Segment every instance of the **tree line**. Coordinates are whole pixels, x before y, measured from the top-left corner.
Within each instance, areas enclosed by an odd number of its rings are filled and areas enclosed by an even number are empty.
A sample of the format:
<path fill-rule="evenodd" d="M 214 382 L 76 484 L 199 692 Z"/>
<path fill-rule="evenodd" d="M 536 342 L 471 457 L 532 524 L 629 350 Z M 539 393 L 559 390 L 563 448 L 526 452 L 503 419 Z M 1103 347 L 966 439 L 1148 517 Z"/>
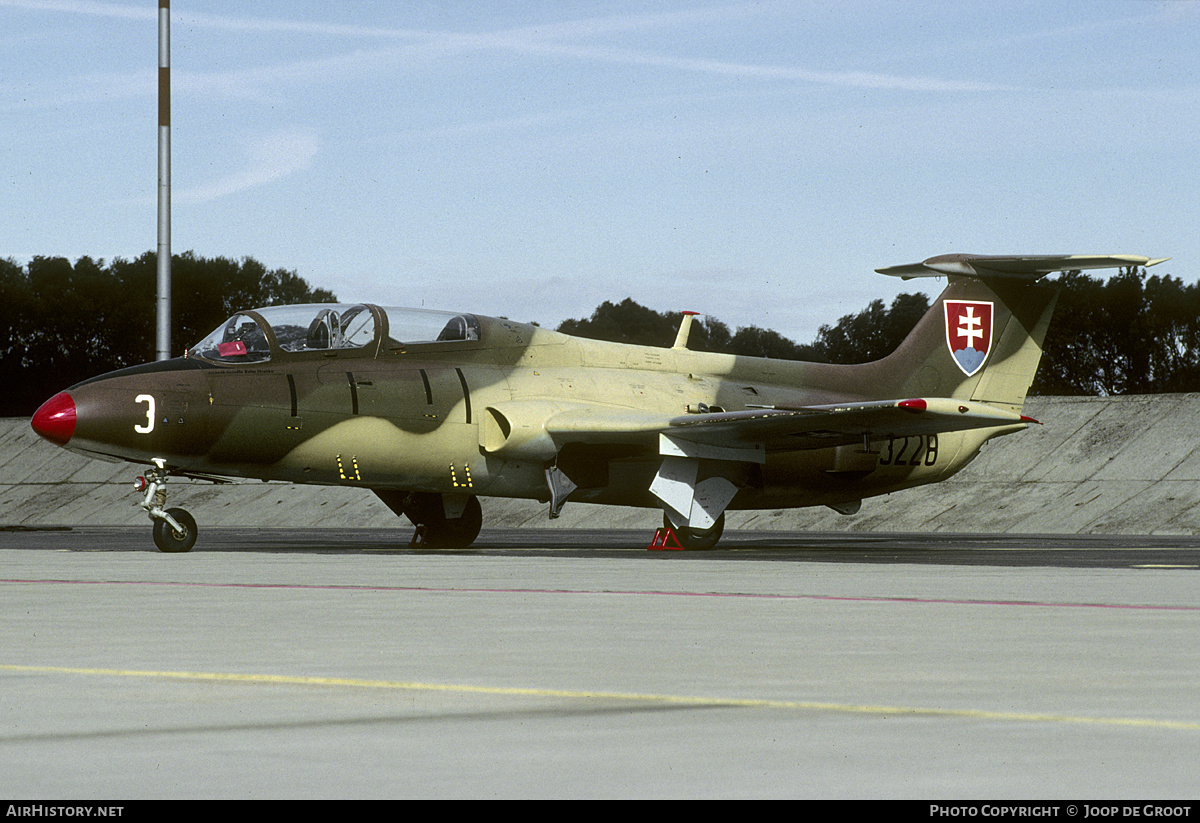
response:
<path fill-rule="evenodd" d="M 1065 272 L 1045 281 L 1061 291 L 1047 335 L 1042 360 L 1030 392 L 1037 395 L 1113 395 L 1200 391 L 1200 283 L 1188 285 L 1177 277 L 1148 275 L 1144 268 L 1126 268 L 1104 279 L 1077 272 Z M 875 299 L 862 311 L 841 317 L 836 323 L 821 326 L 813 343 L 798 344 L 772 331 L 750 326 L 732 333 L 720 320 L 705 320 L 703 332 L 693 332 L 689 347 L 706 351 L 840 364 L 864 363 L 879 359 L 894 351 L 930 307 L 930 299 L 922 293 L 898 295 L 889 305 Z M 672 345 L 679 321 L 678 314 L 659 314 L 628 299 L 620 303 L 603 302 L 588 319 L 565 320 L 558 330 L 585 337 L 662 346 Z"/>
<path fill-rule="evenodd" d="M 56 392 L 101 373 L 154 360 L 156 342 L 157 254 L 150 251 L 133 260 L 116 259 L 108 263 L 85 256 L 73 263 L 63 257 L 36 257 L 23 266 L 10 259 L 0 259 L 0 400 L 0 416 L 27 416 Z M 332 291 L 312 287 L 294 272 L 280 269 L 270 270 L 253 259 L 202 258 L 190 252 L 172 256 L 172 336 L 170 349 L 174 354 L 197 342 L 238 310 L 278 303 L 335 302 Z"/>
<path fill-rule="evenodd" d="M 62 257 L 35 257 L 26 265 L 0 258 L 0 416 L 26 416 L 57 391 L 101 373 L 154 359 L 157 261 L 153 251 L 132 260 L 79 258 L 74 264 Z M 1173 276 L 1148 276 L 1144 269 L 1130 268 L 1104 279 L 1069 271 L 1049 281 L 1062 291 L 1031 393 L 1046 395 L 1107 395 L 1200 391 L 1200 283 L 1188 285 Z M 880 300 L 821 328 L 812 343 L 799 344 L 774 331 L 753 326 L 731 329 L 719 319 L 708 318 L 694 326 L 689 348 L 738 355 L 846 364 L 874 361 L 893 351 L 930 307 L 930 298 L 920 293 L 898 295 L 889 305 Z M 173 307 L 171 352 L 182 352 L 240 309 L 274 304 L 336 302 L 333 292 L 314 287 L 293 271 L 267 268 L 253 259 L 204 258 L 189 252 L 172 258 Z M 679 323 L 679 313 L 661 313 L 627 299 L 601 304 L 589 318 L 565 320 L 558 331 L 590 338 L 664 347 L 672 345 Z"/>

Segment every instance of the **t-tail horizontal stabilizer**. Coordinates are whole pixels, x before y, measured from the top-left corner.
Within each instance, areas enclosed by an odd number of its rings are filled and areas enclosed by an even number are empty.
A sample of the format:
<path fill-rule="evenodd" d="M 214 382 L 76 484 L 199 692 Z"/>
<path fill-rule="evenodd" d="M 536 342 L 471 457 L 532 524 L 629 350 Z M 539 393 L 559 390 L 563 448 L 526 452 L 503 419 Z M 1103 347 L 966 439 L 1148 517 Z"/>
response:
<path fill-rule="evenodd" d="M 908 279 L 919 277 L 940 277 L 950 275 L 984 278 L 1002 278 L 1033 281 L 1053 272 L 1092 269 L 1153 266 L 1171 258 L 1153 258 L 1131 255 L 1062 255 L 1040 256 L 999 256 L 960 254 L 949 254 L 932 257 L 920 263 L 894 266 L 876 269 L 878 273 Z"/>

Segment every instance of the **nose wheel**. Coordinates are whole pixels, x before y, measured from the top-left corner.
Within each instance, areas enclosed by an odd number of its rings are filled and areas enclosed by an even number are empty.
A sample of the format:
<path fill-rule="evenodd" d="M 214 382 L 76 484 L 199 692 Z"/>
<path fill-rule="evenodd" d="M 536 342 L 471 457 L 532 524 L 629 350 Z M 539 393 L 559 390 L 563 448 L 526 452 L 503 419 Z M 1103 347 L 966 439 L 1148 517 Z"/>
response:
<path fill-rule="evenodd" d="M 164 460 L 155 458 L 153 468 L 135 482 L 135 490 L 145 493 L 142 505 L 153 522 L 152 531 L 154 542 L 160 551 L 170 553 L 186 552 L 192 549 L 198 536 L 198 528 L 194 517 L 183 508 L 166 508 L 166 493 L 165 486 L 168 476 Z"/>
<path fill-rule="evenodd" d="M 185 510 L 180 508 L 172 508 L 165 510 L 163 519 L 155 519 L 152 528 L 154 542 L 160 551 L 172 553 L 189 551 L 195 544 L 198 534 L 197 524 L 193 516 Z M 167 518 L 174 521 L 173 525 Z"/>

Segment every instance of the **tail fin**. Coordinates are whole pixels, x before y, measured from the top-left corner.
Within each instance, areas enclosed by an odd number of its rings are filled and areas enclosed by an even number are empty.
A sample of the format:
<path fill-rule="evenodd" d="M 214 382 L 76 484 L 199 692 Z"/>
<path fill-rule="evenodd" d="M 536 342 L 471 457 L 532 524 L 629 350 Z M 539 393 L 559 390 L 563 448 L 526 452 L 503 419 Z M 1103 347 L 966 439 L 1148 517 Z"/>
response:
<path fill-rule="evenodd" d="M 967 399 L 1019 412 L 1038 368 L 1044 340 L 1057 297 L 1057 290 L 1032 284 L 1050 272 L 1070 270 L 1153 265 L 1164 260 L 1130 256 L 1098 256 L 1094 255 L 1029 257 L 945 255 L 916 264 L 877 269 L 881 273 L 904 278 L 947 276 L 948 286 L 894 354 L 877 363 L 881 374 L 890 376 L 889 396 L 935 396 Z"/>

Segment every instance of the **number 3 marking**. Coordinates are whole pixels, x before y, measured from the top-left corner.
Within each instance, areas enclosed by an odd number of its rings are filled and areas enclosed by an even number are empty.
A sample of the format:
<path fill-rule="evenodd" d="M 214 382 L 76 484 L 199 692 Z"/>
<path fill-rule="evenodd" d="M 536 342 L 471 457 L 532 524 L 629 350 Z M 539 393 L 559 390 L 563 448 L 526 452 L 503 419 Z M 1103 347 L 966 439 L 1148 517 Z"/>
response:
<path fill-rule="evenodd" d="M 144 435 L 152 432 L 154 428 L 155 419 L 155 401 L 153 395 L 143 394 L 135 397 L 135 403 L 140 403 L 144 402 L 147 404 L 146 417 L 146 423 L 143 425 L 135 425 L 133 430 Z"/>

